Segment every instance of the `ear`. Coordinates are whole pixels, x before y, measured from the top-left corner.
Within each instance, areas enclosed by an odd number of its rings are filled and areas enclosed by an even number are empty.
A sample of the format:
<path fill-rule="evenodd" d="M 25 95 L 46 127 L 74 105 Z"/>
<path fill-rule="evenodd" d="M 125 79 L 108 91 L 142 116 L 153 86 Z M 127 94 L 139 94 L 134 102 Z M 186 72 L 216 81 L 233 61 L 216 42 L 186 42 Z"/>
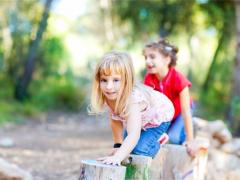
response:
<path fill-rule="evenodd" d="M 169 56 L 167 56 L 166 59 L 166 64 L 169 65 L 171 61 L 171 57 Z"/>

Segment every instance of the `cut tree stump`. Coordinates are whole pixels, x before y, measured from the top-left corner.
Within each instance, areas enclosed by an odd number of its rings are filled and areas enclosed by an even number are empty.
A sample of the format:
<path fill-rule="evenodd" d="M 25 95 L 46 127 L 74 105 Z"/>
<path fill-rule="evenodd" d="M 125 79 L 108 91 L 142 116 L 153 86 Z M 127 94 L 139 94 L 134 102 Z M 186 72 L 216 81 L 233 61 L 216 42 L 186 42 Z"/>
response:
<path fill-rule="evenodd" d="M 81 161 L 81 167 L 79 180 L 113 180 L 115 179 L 120 180 L 124 180 L 125 178 L 126 171 L 126 167 L 122 166 L 118 166 L 108 165 L 103 164 L 95 160 L 85 160 Z"/>
<path fill-rule="evenodd" d="M 147 180 L 149 176 L 149 172 L 151 164 L 152 158 L 145 156 L 134 155 L 130 155 L 127 159 L 122 162 L 123 166 L 118 166 L 106 165 L 99 162 L 95 160 L 85 160 L 81 161 L 81 167 L 79 180 Z"/>
<path fill-rule="evenodd" d="M 157 155 L 154 159 L 151 166 L 150 175 L 150 179 L 153 180 L 204 180 L 206 173 L 207 162 L 208 154 L 207 149 L 201 150 L 199 152 L 195 158 L 190 157 L 187 152 L 186 147 L 179 145 L 174 145 L 168 144 L 163 146 Z M 205 142 L 202 143 L 208 144 L 208 140 L 200 140 Z"/>
<path fill-rule="evenodd" d="M 106 165 L 93 160 L 82 161 L 81 172 L 79 180 L 143 180 L 204 180 L 205 174 L 206 174 L 207 160 L 208 155 L 207 148 L 200 151 L 195 158 L 190 157 L 187 152 L 186 147 L 179 145 L 172 145 L 168 144 L 161 147 L 160 151 L 154 159 L 146 156 L 132 155 L 121 163 L 125 166 L 118 166 Z M 203 146 L 207 147 L 208 140 L 201 140 L 205 145 Z"/>

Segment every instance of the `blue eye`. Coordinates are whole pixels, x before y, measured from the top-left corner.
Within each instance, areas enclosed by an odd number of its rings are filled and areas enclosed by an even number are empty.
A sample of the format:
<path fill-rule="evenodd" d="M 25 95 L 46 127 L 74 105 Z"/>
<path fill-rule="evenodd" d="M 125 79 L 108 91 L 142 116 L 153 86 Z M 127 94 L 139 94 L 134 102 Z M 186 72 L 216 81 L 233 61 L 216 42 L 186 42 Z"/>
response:
<path fill-rule="evenodd" d="M 119 82 L 121 80 L 119 79 L 114 79 L 114 82 Z"/>

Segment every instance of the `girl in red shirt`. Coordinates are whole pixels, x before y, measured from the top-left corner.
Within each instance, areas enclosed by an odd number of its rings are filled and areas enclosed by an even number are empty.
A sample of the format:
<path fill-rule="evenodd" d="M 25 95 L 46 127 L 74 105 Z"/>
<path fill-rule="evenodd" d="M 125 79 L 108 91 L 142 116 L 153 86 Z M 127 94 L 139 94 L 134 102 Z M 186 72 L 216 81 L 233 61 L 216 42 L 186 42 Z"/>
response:
<path fill-rule="evenodd" d="M 171 100 L 173 104 L 175 109 L 175 113 L 170 126 L 168 132 L 170 143 L 177 144 L 185 144 L 187 147 L 188 153 L 193 156 L 197 153 L 194 147 L 193 138 L 193 130 L 191 110 L 192 102 L 189 91 L 189 87 L 191 86 L 191 82 L 182 74 L 175 69 L 175 64 L 176 66 L 178 48 L 177 48 L 169 43 L 164 39 L 157 42 L 153 42 L 146 45 L 143 51 L 143 54 L 145 58 L 145 62 L 147 70 L 147 73 L 144 80 L 144 84 L 152 87 L 156 90 L 164 94 Z"/>

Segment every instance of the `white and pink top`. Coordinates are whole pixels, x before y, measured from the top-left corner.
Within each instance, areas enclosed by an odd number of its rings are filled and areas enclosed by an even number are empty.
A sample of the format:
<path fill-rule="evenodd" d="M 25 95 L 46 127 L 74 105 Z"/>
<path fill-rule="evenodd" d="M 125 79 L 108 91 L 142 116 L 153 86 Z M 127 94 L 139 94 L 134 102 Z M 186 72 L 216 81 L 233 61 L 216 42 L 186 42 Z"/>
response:
<path fill-rule="evenodd" d="M 141 110 L 142 129 L 144 129 L 156 127 L 160 126 L 162 122 L 166 122 L 171 121 L 174 115 L 174 107 L 171 101 L 164 94 L 154 90 L 147 87 L 148 89 L 149 95 L 146 94 L 141 88 L 137 88 L 135 87 L 132 93 L 132 102 L 134 103 L 145 104 L 146 106 L 142 112 Z M 122 121 L 125 126 L 126 126 L 126 120 L 125 118 L 115 114 L 110 109 L 111 113 L 111 116 L 113 120 L 117 120 Z"/>

